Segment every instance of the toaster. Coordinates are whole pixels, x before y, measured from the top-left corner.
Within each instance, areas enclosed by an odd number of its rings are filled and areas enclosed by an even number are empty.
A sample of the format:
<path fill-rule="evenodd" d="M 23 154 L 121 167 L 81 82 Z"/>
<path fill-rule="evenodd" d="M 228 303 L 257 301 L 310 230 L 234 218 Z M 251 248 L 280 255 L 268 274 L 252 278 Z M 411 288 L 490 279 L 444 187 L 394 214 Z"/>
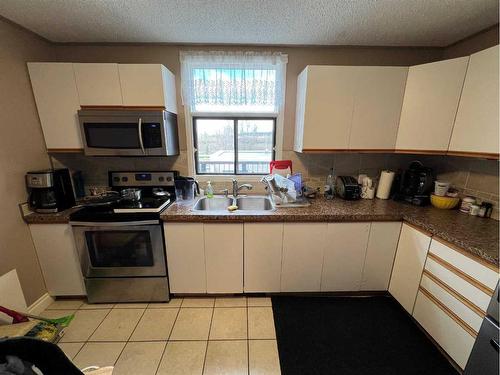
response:
<path fill-rule="evenodd" d="M 338 176 L 336 180 L 336 194 L 341 198 L 347 200 L 357 200 L 361 198 L 361 189 L 356 179 L 351 176 Z"/>

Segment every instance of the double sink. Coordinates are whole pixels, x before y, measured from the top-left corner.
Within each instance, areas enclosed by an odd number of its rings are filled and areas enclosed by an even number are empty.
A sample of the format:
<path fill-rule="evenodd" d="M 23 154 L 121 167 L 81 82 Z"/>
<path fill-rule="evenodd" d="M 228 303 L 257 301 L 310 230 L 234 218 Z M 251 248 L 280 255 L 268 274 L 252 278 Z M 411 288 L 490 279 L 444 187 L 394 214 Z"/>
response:
<path fill-rule="evenodd" d="M 219 196 L 215 196 L 211 198 L 204 197 L 200 198 L 193 208 L 194 211 L 227 211 L 228 206 L 238 206 L 238 211 L 275 211 L 275 206 L 272 200 L 267 196 L 239 196 L 235 198 L 233 197 Z"/>

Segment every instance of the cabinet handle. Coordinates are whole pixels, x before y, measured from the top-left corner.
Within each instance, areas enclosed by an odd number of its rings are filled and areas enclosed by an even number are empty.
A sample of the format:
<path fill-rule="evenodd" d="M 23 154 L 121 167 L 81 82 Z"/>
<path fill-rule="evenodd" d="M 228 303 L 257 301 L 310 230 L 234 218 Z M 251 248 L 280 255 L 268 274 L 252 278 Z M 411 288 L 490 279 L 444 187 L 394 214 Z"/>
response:
<path fill-rule="evenodd" d="M 500 344 L 499 344 L 498 340 L 492 339 L 491 338 L 490 343 L 497 352 L 499 352 L 500 348 Z"/>

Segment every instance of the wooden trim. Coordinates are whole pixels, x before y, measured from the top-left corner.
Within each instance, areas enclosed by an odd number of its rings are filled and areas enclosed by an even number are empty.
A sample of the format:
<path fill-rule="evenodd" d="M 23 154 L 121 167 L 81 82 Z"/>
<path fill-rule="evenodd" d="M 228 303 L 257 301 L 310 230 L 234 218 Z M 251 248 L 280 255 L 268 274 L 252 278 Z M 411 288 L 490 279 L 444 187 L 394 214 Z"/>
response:
<path fill-rule="evenodd" d="M 481 309 L 476 305 L 444 282 L 427 270 L 424 269 L 423 275 L 425 275 L 442 288 L 446 290 L 450 294 L 460 301 L 469 308 L 482 318 L 486 317 L 486 312 Z"/>
<path fill-rule="evenodd" d="M 394 152 L 398 154 L 419 154 L 438 155 L 446 155 L 447 151 L 448 150 L 429 150 L 409 149 L 396 149 Z"/>
<path fill-rule="evenodd" d="M 83 153 L 84 149 L 82 148 L 51 148 L 46 150 L 49 153 Z"/>
<path fill-rule="evenodd" d="M 302 149 L 303 154 L 304 153 L 394 153 L 395 149 L 318 149 L 309 149 L 306 148 Z"/>
<path fill-rule="evenodd" d="M 449 247 L 463 255 L 476 262 L 498 273 L 499 271 L 499 267 L 483 259 L 476 255 L 472 254 L 469 252 L 461 248 L 456 245 L 449 242 L 439 237 L 433 237 L 433 239 L 448 247 Z"/>
<path fill-rule="evenodd" d="M 408 222 L 404 220 L 403 219 L 403 224 L 404 224 L 418 231 L 427 236 L 432 238 L 434 236 L 429 232 L 428 232 L 423 229 L 419 227 L 414 224 Z"/>
<path fill-rule="evenodd" d="M 465 273 L 446 261 L 442 259 L 433 253 L 429 252 L 428 257 L 432 259 L 438 263 L 442 266 L 455 274 L 471 284 L 482 291 L 489 296 L 493 296 L 494 291 L 490 288 L 481 283 Z"/>
<path fill-rule="evenodd" d="M 493 160 L 499 160 L 500 158 L 500 154 L 498 153 L 493 153 L 473 152 L 458 151 L 448 150 L 446 154 L 450 156 L 454 156 L 469 157 L 481 158 Z"/>
<path fill-rule="evenodd" d="M 163 106 L 103 106 L 94 105 L 92 106 L 81 106 L 81 109 L 88 110 L 125 110 L 138 111 L 136 110 L 153 111 L 163 110 L 167 109 Z"/>
<path fill-rule="evenodd" d="M 479 333 L 477 332 L 458 316 L 440 301 L 424 288 L 420 285 L 419 290 L 445 313 L 458 324 L 467 332 L 475 339 Z"/>

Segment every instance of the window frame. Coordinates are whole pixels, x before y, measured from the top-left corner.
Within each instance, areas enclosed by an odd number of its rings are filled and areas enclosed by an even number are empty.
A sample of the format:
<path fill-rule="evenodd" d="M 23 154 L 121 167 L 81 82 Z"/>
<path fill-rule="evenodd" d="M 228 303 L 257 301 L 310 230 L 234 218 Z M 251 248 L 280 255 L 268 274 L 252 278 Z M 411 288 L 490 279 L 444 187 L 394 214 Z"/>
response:
<path fill-rule="evenodd" d="M 214 115 L 205 113 L 197 115 L 193 114 L 191 117 L 192 121 L 192 146 L 193 144 L 192 154 L 194 158 L 194 169 L 196 176 L 262 176 L 262 173 L 238 173 L 238 121 L 243 120 L 273 120 L 272 143 L 272 161 L 276 160 L 276 151 L 277 129 L 278 117 L 276 114 L 270 113 L 267 117 L 260 113 L 252 116 L 247 113 L 238 115 L 231 114 L 221 115 Z M 202 120 L 205 119 L 210 119 L 233 120 L 233 134 L 234 156 L 234 173 L 205 173 L 199 172 L 198 139 L 196 125 L 196 120 Z"/>

